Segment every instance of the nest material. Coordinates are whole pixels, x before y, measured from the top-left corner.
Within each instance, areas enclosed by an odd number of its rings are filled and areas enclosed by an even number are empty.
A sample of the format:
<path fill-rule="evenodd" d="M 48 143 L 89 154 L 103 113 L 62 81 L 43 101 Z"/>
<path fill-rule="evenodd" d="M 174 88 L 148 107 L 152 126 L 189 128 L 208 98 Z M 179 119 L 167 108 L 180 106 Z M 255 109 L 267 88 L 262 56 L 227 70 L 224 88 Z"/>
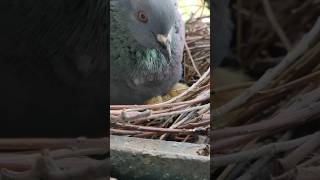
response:
<path fill-rule="evenodd" d="M 242 16 L 237 23 L 246 23 L 246 26 L 237 26 L 237 31 L 246 32 L 253 27 L 260 29 L 247 35 L 252 37 L 244 39 L 240 37 L 241 53 L 235 55 L 241 58 L 240 64 L 246 67 L 253 67 L 262 62 L 259 53 L 269 51 L 268 47 L 275 46 L 285 48 L 288 53 L 275 58 L 269 53 L 265 54 L 265 58 L 273 62 L 276 66 L 266 71 L 254 84 L 237 84 L 223 90 L 228 91 L 245 88 L 244 92 L 229 102 L 212 111 L 214 129 L 211 133 L 211 146 L 213 150 L 211 161 L 213 168 L 211 172 L 213 179 L 261 179 L 272 176 L 276 180 L 299 179 L 319 179 L 320 151 L 320 126 L 319 122 L 320 108 L 320 18 L 316 21 L 314 11 L 319 12 L 320 5 L 318 1 L 307 1 L 303 3 L 299 1 L 281 2 L 281 6 L 274 6 L 278 2 L 265 0 L 252 2 L 251 8 L 247 9 L 249 3 L 242 1 L 243 5 L 239 0 L 234 13 Z M 301 27 L 307 25 L 308 31 Z M 251 16 L 250 22 L 245 16 Z M 309 11 L 305 8 L 313 6 Z M 300 8 L 293 8 L 301 4 Z M 300 16 L 298 21 L 296 13 Z M 265 70 L 269 68 L 264 66 Z"/>
<path fill-rule="evenodd" d="M 203 18 L 193 18 L 188 21 L 186 25 L 186 39 L 184 57 L 184 81 L 191 86 L 183 93 L 163 103 L 150 105 L 118 105 L 110 106 L 111 134 L 122 135 L 130 135 L 136 137 L 163 139 L 169 140 L 194 142 L 198 138 L 198 134 L 207 136 L 210 128 L 210 41 L 210 24 L 201 22 Z"/>
<path fill-rule="evenodd" d="M 101 178 L 109 176 L 109 164 L 106 158 L 106 153 L 108 141 L 107 138 L 95 139 L 90 139 L 80 138 L 78 139 L 1 139 L 0 142 L 0 167 L 2 169 L 0 173 L 0 179 L 25 180 L 43 179 L 66 180 L 76 180 L 80 179 L 87 180 L 97 180 Z M 51 149 L 50 150 L 43 150 L 44 148 Z M 91 157 L 95 155 L 95 159 Z M 89 147 L 95 147 L 93 148 L 87 148 Z"/>
<path fill-rule="evenodd" d="M 253 75 L 259 77 L 268 69 L 279 63 L 283 58 L 303 36 L 305 32 L 311 29 L 319 14 L 320 8 L 319 1 L 315 0 L 299 1 L 301 0 L 282 0 L 284 1 L 269 0 L 255 1 L 251 0 L 247 1 L 238 0 L 231 4 L 231 6 L 236 23 L 235 30 L 235 40 L 233 48 L 235 55 L 235 57 L 240 65 L 245 68 Z"/>

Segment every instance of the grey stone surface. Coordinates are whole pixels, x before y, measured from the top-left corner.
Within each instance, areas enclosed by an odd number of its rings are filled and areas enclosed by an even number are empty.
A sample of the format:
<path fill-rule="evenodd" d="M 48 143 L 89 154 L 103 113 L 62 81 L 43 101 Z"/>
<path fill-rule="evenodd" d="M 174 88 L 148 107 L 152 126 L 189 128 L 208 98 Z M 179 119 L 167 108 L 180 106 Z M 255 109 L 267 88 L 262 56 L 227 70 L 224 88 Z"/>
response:
<path fill-rule="evenodd" d="M 210 157 L 200 155 L 196 152 L 206 147 L 203 143 L 203 145 L 188 143 L 172 142 L 168 141 L 145 139 L 120 136 L 110 136 L 110 145 L 111 175 L 119 179 L 163 179 L 184 179 L 203 180 L 210 179 Z"/>

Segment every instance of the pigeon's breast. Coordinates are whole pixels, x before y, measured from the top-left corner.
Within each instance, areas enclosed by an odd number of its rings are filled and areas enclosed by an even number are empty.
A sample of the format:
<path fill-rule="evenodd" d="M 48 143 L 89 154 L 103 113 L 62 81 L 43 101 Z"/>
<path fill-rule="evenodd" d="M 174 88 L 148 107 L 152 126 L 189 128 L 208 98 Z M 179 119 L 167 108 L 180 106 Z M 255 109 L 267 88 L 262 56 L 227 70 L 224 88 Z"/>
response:
<path fill-rule="evenodd" d="M 137 60 L 136 65 L 134 69 L 132 69 L 131 78 L 130 77 L 131 82 L 130 83 L 132 88 L 140 88 L 141 86 L 145 88 L 151 87 L 152 88 L 159 86 L 162 87 L 164 86 L 171 81 L 181 77 L 181 62 L 174 59 L 168 64 L 165 58 L 158 50 L 153 49 L 146 51 L 144 57 L 138 57 Z"/>
<path fill-rule="evenodd" d="M 162 95 L 166 94 L 174 85 L 174 84 L 180 80 L 182 73 L 182 69 L 181 64 L 171 64 L 165 69 L 159 70 L 154 72 L 134 74 L 132 74 L 131 78 L 130 78 L 128 83 L 127 83 L 131 93 L 131 98 L 137 99 L 137 101 L 146 101 L 146 100 L 155 96 Z"/>
<path fill-rule="evenodd" d="M 181 63 L 173 62 L 171 64 L 166 66 L 160 67 L 156 70 L 151 71 L 151 65 L 143 67 L 146 68 L 141 70 L 142 66 L 137 67 L 133 66 L 129 74 L 128 71 L 121 74 L 127 77 L 118 78 L 116 79 L 112 78 L 111 85 L 111 104 L 143 104 L 147 100 L 155 96 L 162 95 L 166 94 L 174 84 L 180 80 L 182 73 L 182 68 Z M 152 67 L 153 68 L 157 67 Z"/>

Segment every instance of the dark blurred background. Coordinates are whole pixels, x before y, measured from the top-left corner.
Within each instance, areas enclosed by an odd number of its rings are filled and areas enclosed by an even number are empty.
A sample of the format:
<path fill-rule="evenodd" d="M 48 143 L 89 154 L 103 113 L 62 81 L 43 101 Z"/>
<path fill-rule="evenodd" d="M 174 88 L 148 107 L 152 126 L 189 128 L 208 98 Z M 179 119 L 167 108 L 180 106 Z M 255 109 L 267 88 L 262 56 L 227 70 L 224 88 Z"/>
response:
<path fill-rule="evenodd" d="M 31 0 L 27 1 L 15 0 L 5 0 L 0 3 L 0 130 L 0 137 L 57 137 L 94 136 L 106 136 L 108 128 L 106 108 L 107 100 L 107 42 L 107 19 L 107 2 L 103 0 L 90 1 L 78 0 L 69 1 L 59 0 Z"/>

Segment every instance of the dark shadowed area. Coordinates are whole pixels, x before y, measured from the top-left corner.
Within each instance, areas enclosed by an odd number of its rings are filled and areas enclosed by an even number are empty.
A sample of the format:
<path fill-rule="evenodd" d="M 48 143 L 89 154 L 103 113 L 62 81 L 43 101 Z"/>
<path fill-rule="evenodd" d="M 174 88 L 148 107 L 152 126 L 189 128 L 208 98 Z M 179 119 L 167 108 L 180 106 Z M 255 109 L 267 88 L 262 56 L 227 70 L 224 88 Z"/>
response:
<path fill-rule="evenodd" d="M 7 0 L 0 3 L 0 81 L 1 85 L 0 92 L 0 137 L 63 137 L 86 136 L 105 136 L 108 132 L 105 109 L 107 100 L 106 43 L 106 22 L 107 2 L 103 0 L 90 1 L 76 0 L 72 1 L 54 0 L 33 0 L 27 1 Z"/>

